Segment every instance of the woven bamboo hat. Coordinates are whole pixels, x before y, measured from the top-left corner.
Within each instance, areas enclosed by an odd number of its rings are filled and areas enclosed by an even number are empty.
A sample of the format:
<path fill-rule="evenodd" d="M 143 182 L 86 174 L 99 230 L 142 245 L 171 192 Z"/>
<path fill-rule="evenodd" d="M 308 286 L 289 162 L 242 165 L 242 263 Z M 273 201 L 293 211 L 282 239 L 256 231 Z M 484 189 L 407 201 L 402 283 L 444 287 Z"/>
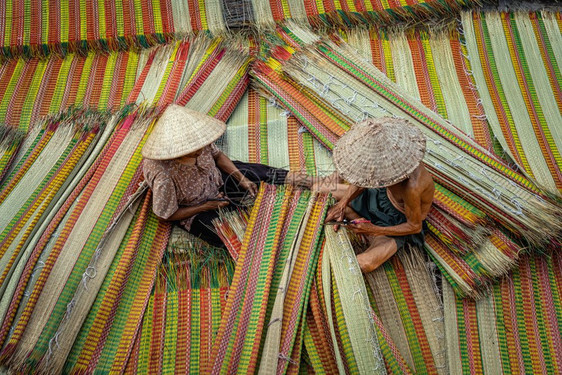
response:
<path fill-rule="evenodd" d="M 167 160 L 177 158 L 189 154 L 210 144 L 216 140 L 223 134 L 226 129 L 226 125 L 221 121 L 196 111 L 175 104 L 171 104 L 164 112 L 155 125 L 142 150 L 143 157 L 155 160 Z"/>
<path fill-rule="evenodd" d="M 386 187 L 397 183 L 405 179 L 417 168 L 424 156 L 426 145 L 426 141 L 421 131 L 412 125 L 407 120 L 388 117 L 373 119 L 368 119 L 354 126 L 337 141 L 334 150 L 333 157 L 336 168 L 340 175 L 348 182 L 359 187 L 374 188 Z"/>

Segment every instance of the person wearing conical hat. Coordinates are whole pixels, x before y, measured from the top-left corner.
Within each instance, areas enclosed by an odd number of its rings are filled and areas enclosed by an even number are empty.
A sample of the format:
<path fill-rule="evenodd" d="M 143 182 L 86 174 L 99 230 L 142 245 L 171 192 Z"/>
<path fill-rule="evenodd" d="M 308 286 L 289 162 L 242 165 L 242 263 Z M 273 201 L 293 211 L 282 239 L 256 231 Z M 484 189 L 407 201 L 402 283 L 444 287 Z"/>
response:
<path fill-rule="evenodd" d="M 173 104 L 168 106 L 155 125 L 142 150 L 144 176 L 153 193 L 153 211 L 162 220 L 178 222 L 183 228 L 214 246 L 224 247 L 218 235 L 212 229 L 212 220 L 218 217 L 218 209 L 240 201 L 246 191 L 251 197 L 257 193 L 257 183 L 263 181 L 274 184 L 284 184 L 288 178 L 288 171 L 259 164 L 232 161 L 213 143 L 226 131 L 226 125 L 221 121 L 204 114 Z"/>
<path fill-rule="evenodd" d="M 423 223 L 431 207 L 434 193 L 434 184 L 431 176 L 422 163 L 427 142 L 421 131 L 403 119 L 385 117 L 377 119 L 368 119 L 356 125 L 339 139 L 334 149 L 333 156 L 337 174 L 349 184 L 337 184 L 338 188 L 331 192 L 338 201 L 328 212 L 326 221 L 339 222 L 345 219 L 349 222 L 348 228 L 356 233 L 368 236 L 370 247 L 356 257 L 363 272 L 370 272 L 380 266 L 398 250 L 406 246 L 424 246 Z M 321 186 L 314 189 L 322 190 Z M 334 225 L 336 231 L 339 225 Z"/>

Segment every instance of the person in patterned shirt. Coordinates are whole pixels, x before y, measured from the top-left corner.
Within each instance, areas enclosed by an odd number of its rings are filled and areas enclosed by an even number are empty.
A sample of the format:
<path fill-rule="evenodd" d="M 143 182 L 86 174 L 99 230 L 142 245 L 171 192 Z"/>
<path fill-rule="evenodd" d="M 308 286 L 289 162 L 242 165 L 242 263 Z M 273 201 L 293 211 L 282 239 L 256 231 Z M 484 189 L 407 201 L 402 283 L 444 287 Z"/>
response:
<path fill-rule="evenodd" d="M 178 222 L 183 228 L 214 246 L 224 247 L 220 238 L 212 229 L 212 220 L 218 217 L 218 210 L 227 206 L 243 192 L 253 197 L 257 194 L 257 184 L 261 181 L 274 184 L 282 184 L 289 181 L 292 177 L 286 170 L 274 168 L 260 164 L 231 161 L 213 142 L 221 136 L 227 127 L 223 122 L 195 111 L 176 105 L 170 105 L 156 123 L 142 150 L 144 158 L 143 167 L 144 176 L 153 193 L 153 211 L 162 220 Z"/>

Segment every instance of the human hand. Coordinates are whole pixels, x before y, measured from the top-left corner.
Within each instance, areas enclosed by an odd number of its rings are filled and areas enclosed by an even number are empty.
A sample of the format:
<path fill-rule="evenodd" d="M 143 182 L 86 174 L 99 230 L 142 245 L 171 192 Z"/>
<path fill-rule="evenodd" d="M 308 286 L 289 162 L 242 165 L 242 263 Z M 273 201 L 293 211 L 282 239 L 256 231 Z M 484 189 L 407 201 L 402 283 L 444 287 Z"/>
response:
<path fill-rule="evenodd" d="M 342 221 L 344 220 L 345 210 L 347 205 L 343 203 L 340 201 L 330 208 L 327 213 L 326 217 L 325 222 L 334 221 Z M 334 225 L 334 231 L 337 231 L 339 229 L 339 225 Z"/>
<path fill-rule="evenodd" d="M 217 209 L 228 206 L 230 202 L 226 199 L 223 193 L 222 192 L 218 194 L 216 198 L 210 199 L 205 202 L 201 205 L 204 211 L 216 210 Z"/>
<path fill-rule="evenodd" d="M 366 221 L 354 222 L 353 220 L 347 227 L 352 231 L 357 234 L 370 235 L 377 235 L 377 229 L 378 227 L 370 222 Z"/>
<path fill-rule="evenodd" d="M 246 177 L 243 177 L 240 181 L 239 183 L 242 188 L 248 191 L 249 194 L 253 197 L 257 196 L 258 189 L 257 185 Z"/>

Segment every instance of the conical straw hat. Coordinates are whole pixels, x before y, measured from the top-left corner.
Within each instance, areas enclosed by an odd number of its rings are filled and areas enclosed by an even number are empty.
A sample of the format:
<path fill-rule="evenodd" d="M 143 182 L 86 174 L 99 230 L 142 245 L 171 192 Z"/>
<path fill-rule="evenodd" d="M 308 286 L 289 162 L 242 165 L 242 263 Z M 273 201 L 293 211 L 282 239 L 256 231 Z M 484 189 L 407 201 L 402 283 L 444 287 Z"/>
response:
<path fill-rule="evenodd" d="M 226 125 L 221 121 L 196 111 L 175 104 L 171 104 L 164 112 L 155 125 L 142 150 L 143 157 L 155 160 L 167 160 L 177 158 L 186 155 L 202 148 L 210 144 L 219 138 L 223 134 L 226 129 Z"/>
<path fill-rule="evenodd" d="M 424 156 L 426 145 L 426 141 L 421 131 L 410 124 L 407 120 L 388 117 L 374 119 L 368 119 L 354 126 L 338 140 L 335 146 L 333 156 L 336 168 L 339 174 L 348 182 L 359 187 L 376 188 L 389 186 L 397 183 L 405 179 L 417 168 Z"/>

